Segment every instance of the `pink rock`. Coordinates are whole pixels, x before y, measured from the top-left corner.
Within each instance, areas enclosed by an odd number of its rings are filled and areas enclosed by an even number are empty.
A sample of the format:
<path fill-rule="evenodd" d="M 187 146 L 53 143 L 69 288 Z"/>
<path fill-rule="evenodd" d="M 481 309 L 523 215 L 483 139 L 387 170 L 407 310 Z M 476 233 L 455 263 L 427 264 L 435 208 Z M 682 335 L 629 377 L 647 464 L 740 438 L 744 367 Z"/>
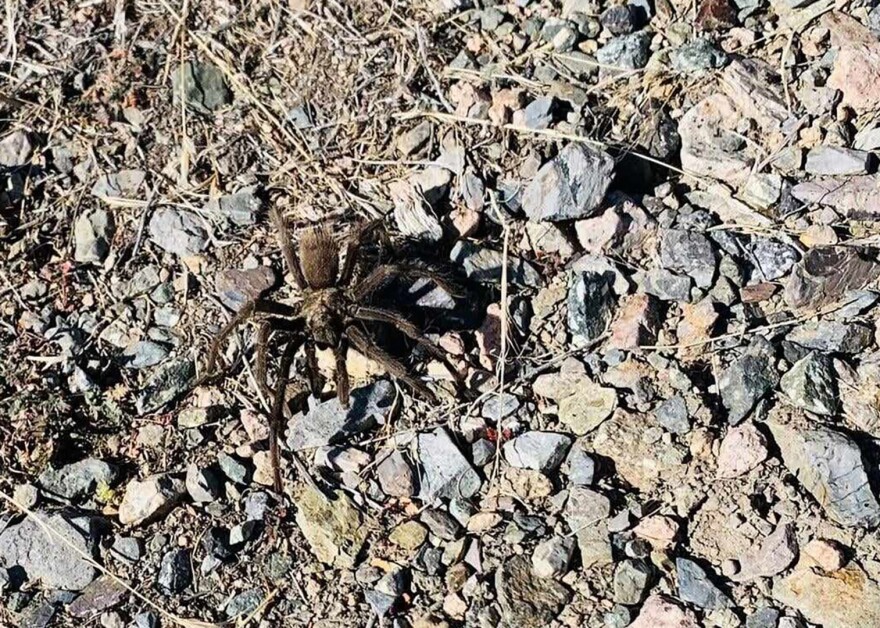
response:
<path fill-rule="evenodd" d="M 624 231 L 624 223 L 616 208 L 611 207 L 598 217 L 582 220 L 575 222 L 575 228 L 579 242 L 586 252 L 596 254 L 604 253 L 607 247 L 617 241 Z"/>
<path fill-rule="evenodd" d="M 662 515 L 654 515 L 646 518 L 639 522 L 637 526 L 633 529 L 633 533 L 638 537 L 648 541 L 656 549 L 664 549 L 669 547 L 673 544 L 675 536 L 678 534 L 679 527 L 676 521 L 670 517 Z"/>
<path fill-rule="evenodd" d="M 721 444 L 718 459 L 718 476 L 722 478 L 733 478 L 738 477 L 757 467 L 767 458 L 768 453 L 766 439 L 754 424 L 749 422 L 730 429 Z"/>
<path fill-rule="evenodd" d="M 798 553 L 798 546 L 792 524 L 780 524 L 768 537 L 756 543 L 752 547 L 740 561 L 740 572 L 732 576 L 732 580 L 740 582 L 749 581 L 762 577 L 771 577 L 785 570 L 796 560 Z"/>
<path fill-rule="evenodd" d="M 243 410 L 240 415 L 240 419 L 251 443 L 262 441 L 269 437 L 269 427 L 266 419 L 255 413 L 248 410 Z"/>
<path fill-rule="evenodd" d="M 611 337 L 608 343 L 610 347 L 625 350 L 633 350 L 642 345 L 650 345 L 656 341 L 658 323 L 658 312 L 659 304 L 655 297 L 645 294 L 636 294 L 624 297 L 623 302 L 616 318 L 611 325 Z"/>
<path fill-rule="evenodd" d="M 725 133 L 731 134 L 736 132 L 736 128 L 742 116 L 731 99 L 719 92 L 709 96 L 695 105 L 684 114 L 679 123 L 679 131 L 682 143 L 680 156 L 683 169 L 693 173 L 718 179 L 737 185 L 745 181 L 751 172 L 752 158 L 742 152 L 734 152 L 729 150 L 723 139 Z"/>
<path fill-rule="evenodd" d="M 460 208 L 450 212 L 450 221 L 454 230 L 459 237 L 466 237 L 471 235 L 476 232 L 480 225 L 481 215 L 479 212 L 465 208 Z"/>
<path fill-rule="evenodd" d="M 803 548 L 803 554 L 826 572 L 833 572 L 842 568 L 845 563 L 845 558 L 844 553 L 839 544 L 834 541 L 823 539 L 813 539 Z"/>
<path fill-rule="evenodd" d="M 712 337 L 719 315 L 714 302 L 707 298 L 695 304 L 681 304 L 683 317 L 677 328 L 678 343 L 683 346 L 679 351 L 679 356 L 683 359 L 690 359 L 705 354 L 705 341 Z"/>
<path fill-rule="evenodd" d="M 834 61 L 832 72 L 827 81 L 827 86 L 840 90 L 843 95 L 842 104 L 860 111 L 868 111 L 880 107 L 880 41 L 866 28 L 853 18 L 837 11 L 824 16 L 823 22 L 830 30 L 833 48 L 839 48 Z"/>
<path fill-rule="evenodd" d="M 634 622 L 630 624 L 630 628 L 699 628 L 699 624 L 694 614 L 688 609 L 681 606 L 669 598 L 658 594 L 653 594 L 644 603 L 640 613 Z"/>
<path fill-rule="evenodd" d="M 488 370 L 494 371 L 497 361 L 500 356 L 501 346 L 501 308 L 499 304 L 492 304 L 487 307 L 486 316 L 482 324 L 475 334 L 480 353 L 479 359 L 482 366 Z"/>

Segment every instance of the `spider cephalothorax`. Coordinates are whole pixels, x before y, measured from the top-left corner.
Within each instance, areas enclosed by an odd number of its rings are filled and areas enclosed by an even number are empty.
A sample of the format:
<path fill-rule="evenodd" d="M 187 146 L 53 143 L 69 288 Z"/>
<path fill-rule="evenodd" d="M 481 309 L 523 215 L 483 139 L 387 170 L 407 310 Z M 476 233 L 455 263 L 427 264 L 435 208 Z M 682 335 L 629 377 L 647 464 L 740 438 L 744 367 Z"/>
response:
<path fill-rule="evenodd" d="M 280 246 L 289 271 L 300 298 L 292 303 L 282 303 L 260 298 L 247 302 L 220 332 L 211 346 L 204 380 L 213 373 L 220 347 L 236 326 L 258 314 L 261 320 L 256 342 L 256 376 L 258 387 L 272 400 L 270 442 L 275 469 L 276 490 L 280 490 L 280 477 L 277 465 L 277 438 L 285 398 L 286 382 L 295 354 L 303 347 L 305 356 L 305 371 L 312 394 L 319 395 L 323 387 L 316 356 L 316 349 L 330 349 L 334 354 L 336 394 L 342 404 L 348 406 L 350 386 L 345 357 L 349 346 L 378 363 L 390 374 L 431 401 L 435 395 L 399 361 L 375 343 L 365 331 L 364 323 L 383 323 L 392 325 L 446 364 L 457 380 L 461 378 L 438 345 L 423 335 L 420 329 L 397 312 L 369 304 L 370 297 L 391 279 L 398 277 L 410 279 L 427 278 L 451 294 L 456 292 L 443 277 L 428 269 L 397 264 L 383 264 L 375 267 L 360 280 L 354 278 L 358 253 L 364 237 L 377 223 L 357 227 L 349 237 L 341 261 L 339 245 L 325 228 L 311 228 L 304 231 L 295 250 L 292 244 L 283 217 L 274 209 L 272 215 Z M 273 391 L 267 384 L 267 359 L 270 336 L 275 332 L 282 334 L 284 347 L 279 374 L 279 383 Z"/>

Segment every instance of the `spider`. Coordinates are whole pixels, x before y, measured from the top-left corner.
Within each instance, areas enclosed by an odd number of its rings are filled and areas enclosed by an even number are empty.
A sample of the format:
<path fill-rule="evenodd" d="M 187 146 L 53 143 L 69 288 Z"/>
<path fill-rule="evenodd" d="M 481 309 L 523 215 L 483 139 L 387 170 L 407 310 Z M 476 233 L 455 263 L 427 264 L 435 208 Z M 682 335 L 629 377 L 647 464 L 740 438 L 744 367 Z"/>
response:
<path fill-rule="evenodd" d="M 336 395 L 343 407 L 349 406 L 350 380 L 346 363 L 347 350 L 349 346 L 378 363 L 391 375 L 405 384 L 427 400 L 436 401 L 434 393 L 408 370 L 406 366 L 379 346 L 364 330 L 363 322 L 391 324 L 445 364 L 460 387 L 463 378 L 439 346 L 424 335 L 419 328 L 396 311 L 368 305 L 369 298 L 392 278 L 428 279 L 452 296 L 459 293 L 440 273 L 425 268 L 398 264 L 383 264 L 374 268 L 361 280 L 354 279 L 359 251 L 366 236 L 378 226 L 379 220 L 356 227 L 345 244 L 344 255 L 340 265 L 340 248 L 329 231 L 321 226 L 304 230 L 296 249 L 291 241 L 284 218 L 275 207 L 270 212 L 283 257 L 300 299 L 289 304 L 258 298 L 245 303 L 216 336 L 210 347 L 204 376 L 199 379 L 199 384 L 215 378 L 214 370 L 222 344 L 236 327 L 254 317 L 261 318 L 255 341 L 255 377 L 262 392 L 270 401 L 270 450 L 275 491 L 281 491 L 278 444 L 289 372 L 296 352 L 303 347 L 305 356 L 305 372 L 311 394 L 320 396 L 324 383 L 318 368 L 316 349 L 330 349 L 334 355 Z M 273 390 L 268 386 L 267 374 L 269 339 L 277 331 L 285 338 L 277 387 Z"/>

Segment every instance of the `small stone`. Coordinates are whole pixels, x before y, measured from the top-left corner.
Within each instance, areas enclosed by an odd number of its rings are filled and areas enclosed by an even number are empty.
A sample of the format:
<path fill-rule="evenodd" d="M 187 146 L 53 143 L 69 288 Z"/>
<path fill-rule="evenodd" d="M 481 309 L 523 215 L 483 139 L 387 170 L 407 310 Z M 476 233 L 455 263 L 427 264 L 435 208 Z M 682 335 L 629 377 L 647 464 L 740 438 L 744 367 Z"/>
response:
<path fill-rule="evenodd" d="M 496 447 L 494 443 L 485 438 L 481 438 L 473 443 L 471 447 L 473 464 L 479 467 L 484 466 L 495 459 Z"/>
<path fill-rule="evenodd" d="M 611 320 L 614 303 L 608 282 L 604 276 L 597 273 L 583 272 L 576 275 L 570 285 L 567 298 L 568 310 L 568 326 L 572 339 L 572 343 L 578 347 L 587 346 L 605 332 L 606 327 Z"/>
<path fill-rule="evenodd" d="M 600 77 L 606 75 L 613 75 L 628 70 L 633 70 L 645 67 L 650 56 L 650 36 L 645 32 L 636 32 L 631 34 L 615 37 L 610 40 L 602 47 L 597 50 L 596 57 L 598 62 L 608 68 L 600 67 Z"/>
<path fill-rule="evenodd" d="M 707 288 L 711 286 L 715 274 L 716 260 L 711 243 L 707 237 L 699 233 L 677 229 L 670 229 L 665 231 L 661 243 L 661 264 L 666 269 L 686 274 L 693 278 L 697 286 Z"/>
<path fill-rule="evenodd" d="M 520 402 L 517 396 L 505 392 L 491 396 L 483 405 L 481 413 L 483 417 L 491 420 L 495 422 L 499 422 L 503 419 L 511 415 L 518 410 L 520 406 Z"/>
<path fill-rule="evenodd" d="M 451 541 L 459 537 L 461 532 L 461 526 L 450 514 L 443 510 L 437 509 L 426 509 L 421 514 L 421 521 L 426 525 L 433 535 L 442 540 L 447 541 Z"/>
<path fill-rule="evenodd" d="M 591 489 L 582 487 L 573 487 L 569 492 L 569 496 L 563 512 L 563 516 L 569 528 L 576 536 L 580 552 L 582 566 L 586 569 L 596 565 L 606 565 L 612 562 L 611 545 L 608 530 L 608 518 L 610 514 L 610 502 L 608 498 L 600 493 Z"/>
<path fill-rule="evenodd" d="M 506 460 L 511 466 L 542 471 L 551 471 L 556 469 L 563 461 L 572 441 L 570 437 L 563 434 L 548 432 L 531 431 L 522 434 L 504 443 L 503 450 Z"/>
<path fill-rule="evenodd" d="M 404 549 L 411 550 L 417 549 L 426 541 L 428 532 L 425 526 L 415 521 L 407 521 L 395 527 L 391 532 L 389 536 L 389 540 L 396 545 Z"/>
<path fill-rule="evenodd" d="M 209 63 L 194 61 L 189 61 L 176 68 L 172 74 L 172 88 L 175 102 L 180 103 L 182 98 L 187 106 L 200 113 L 209 114 L 223 107 L 232 101 L 232 96 L 228 88 L 222 70 Z"/>
<path fill-rule="evenodd" d="M 419 498 L 428 503 L 433 503 L 442 498 L 453 499 L 458 497 L 469 498 L 478 491 L 482 483 L 480 476 L 461 453 L 444 428 L 440 427 L 430 432 L 422 433 L 418 435 L 418 453 L 420 462 L 424 470 Z"/>
<path fill-rule="evenodd" d="M 237 312 L 244 304 L 261 296 L 275 284 L 276 280 L 275 273 L 270 267 L 262 266 L 246 270 L 230 269 L 224 270 L 218 273 L 215 279 L 215 291 L 223 304 L 232 310 Z"/>
<path fill-rule="evenodd" d="M 523 247 L 531 249 L 536 252 L 558 255 L 562 259 L 568 259 L 574 253 L 574 249 L 565 232 L 553 223 L 538 223 L 529 221 L 524 225 L 525 232 L 523 240 Z"/>
<path fill-rule="evenodd" d="M 128 368 L 139 369 L 149 368 L 159 364 L 169 355 L 169 350 L 167 346 L 150 340 L 140 340 L 126 347 L 121 357 L 125 360 L 125 364 Z"/>
<path fill-rule="evenodd" d="M 115 233 L 115 222 L 112 215 L 100 208 L 91 212 L 81 214 L 77 220 L 74 227 L 75 250 L 74 255 L 75 261 L 83 263 L 101 263 L 109 253 L 112 240 Z"/>
<path fill-rule="evenodd" d="M 209 468 L 200 468 L 197 464 L 193 463 L 187 466 L 185 482 L 186 489 L 191 498 L 196 502 L 201 503 L 209 503 L 214 501 L 219 498 L 222 493 L 222 483 L 214 472 Z"/>
<path fill-rule="evenodd" d="M 655 415 L 659 424 L 672 433 L 680 435 L 685 434 L 690 430 L 689 414 L 687 408 L 684 398 L 680 396 L 675 396 L 665 400 L 659 405 L 655 411 Z"/>
<path fill-rule="evenodd" d="M 644 539 L 650 543 L 656 549 L 665 549 L 673 545 L 674 540 L 678 533 L 679 527 L 673 519 L 664 515 L 652 515 L 639 522 L 633 529 L 633 533 L 639 538 Z"/>
<path fill-rule="evenodd" d="M 396 147 L 398 151 L 402 156 L 407 157 L 420 152 L 427 144 L 433 133 L 433 126 L 430 121 L 424 120 L 413 128 L 401 134 L 396 141 Z"/>
<path fill-rule="evenodd" d="M 386 380 L 380 380 L 371 385 L 351 390 L 351 401 L 348 408 L 344 408 L 335 397 L 310 407 L 304 415 L 295 416 L 288 424 L 287 445 L 294 450 L 312 449 L 341 441 L 348 437 L 370 429 L 378 423 L 384 422 L 384 418 L 395 398 L 395 387 Z"/>
<path fill-rule="evenodd" d="M 544 165 L 523 192 L 522 208 L 531 221 L 555 221 L 590 217 L 599 207 L 613 178 L 614 160 L 605 153 L 577 143 L 570 143 L 563 148 L 556 157 Z"/>
<path fill-rule="evenodd" d="M 576 442 L 570 450 L 566 461 L 569 481 L 576 486 L 590 486 L 595 482 L 596 468 L 596 462 L 584 449 L 582 443 Z"/>
<path fill-rule="evenodd" d="M 552 579 L 538 577 L 532 572 L 528 559 L 522 556 L 514 556 L 503 563 L 497 570 L 495 576 L 495 587 L 502 613 L 502 618 L 506 625 L 522 628 L 543 628 L 551 623 L 558 615 L 569 601 L 572 595 L 568 588 Z"/>
<path fill-rule="evenodd" d="M 721 444 L 718 456 L 718 476 L 722 478 L 733 478 L 741 476 L 759 466 L 768 457 L 768 451 L 766 438 L 754 424 L 750 422 L 729 429 Z"/>
<path fill-rule="evenodd" d="M 189 257 L 199 254 L 207 248 L 208 242 L 208 235 L 203 223 L 196 214 L 189 211 L 166 207 L 160 207 L 155 212 L 150 220 L 148 229 L 151 239 L 157 246 L 170 253 L 185 257 Z"/>
<path fill-rule="evenodd" d="M 36 506 L 39 500 L 39 490 L 33 484 L 27 483 L 16 485 L 13 494 L 13 498 L 17 503 L 25 508 L 32 509 Z"/>
<path fill-rule="evenodd" d="M 591 381 L 585 377 L 581 377 L 581 383 L 576 392 L 559 400 L 559 419 L 563 423 L 577 435 L 586 435 L 595 429 L 611 416 L 617 405 L 617 393 L 614 388 L 602 386 Z"/>
<path fill-rule="evenodd" d="M 613 583 L 613 598 L 615 602 L 627 605 L 636 605 L 642 602 L 650 588 L 653 570 L 650 564 L 640 560 L 626 559 L 617 564 L 614 574 Z"/>
<path fill-rule="evenodd" d="M 649 294 L 634 294 L 623 297 L 615 318 L 610 327 L 611 337 L 608 342 L 609 346 L 622 350 L 634 350 L 641 346 L 655 343 L 658 329 L 660 325 L 659 317 L 660 311 L 658 300 Z"/>
<path fill-rule="evenodd" d="M 754 207 L 764 210 L 768 210 L 779 201 L 782 192 L 783 182 L 781 175 L 774 173 L 753 173 L 748 178 L 744 184 L 741 193 L 742 199 Z"/>
<path fill-rule="evenodd" d="M 736 12 L 731 4 L 728 0 L 701 0 L 696 18 L 696 26 L 703 31 L 723 30 L 736 26 L 737 22 Z"/>
<path fill-rule="evenodd" d="M 415 486 L 413 470 L 400 450 L 394 450 L 385 457 L 381 452 L 376 457 L 381 460 L 377 467 L 377 478 L 384 493 L 390 496 L 405 498 L 411 497 L 415 491 Z"/>
<path fill-rule="evenodd" d="M 874 333 L 872 329 L 866 326 L 855 323 L 847 323 L 829 320 L 821 320 L 819 321 L 810 321 L 796 327 L 787 335 L 786 340 L 808 349 L 813 349 L 822 353 L 835 353 L 856 354 L 866 349 L 874 343 Z"/>
<path fill-rule="evenodd" d="M 126 487 L 118 514 L 119 520 L 122 525 L 131 526 L 139 525 L 151 522 L 167 514 L 176 504 L 184 493 L 184 484 L 178 480 L 167 476 L 152 476 L 142 481 L 134 480 L 130 481 Z"/>
<path fill-rule="evenodd" d="M 361 515 L 349 497 L 340 491 L 334 491 L 331 499 L 310 488 L 305 488 L 296 500 L 297 509 L 296 522 L 316 557 L 325 564 L 347 569 L 351 569 L 354 565 L 366 538 L 367 532 Z"/>
<path fill-rule="evenodd" d="M 109 487 L 117 480 L 118 472 L 106 462 L 93 458 L 87 458 L 74 463 L 68 464 L 58 469 L 47 468 L 39 477 L 39 485 L 45 493 L 56 498 L 72 501 L 91 498 L 99 486 Z"/>
<path fill-rule="evenodd" d="M 538 287 L 541 282 L 541 276 L 532 264 L 520 258 L 509 256 L 506 261 L 502 252 L 487 248 L 468 241 L 458 240 L 450 253 L 450 260 L 462 266 L 467 277 L 475 281 L 483 283 L 500 283 L 506 266 L 507 280 L 513 284 L 531 287 Z"/>
<path fill-rule="evenodd" d="M 81 595 L 67 607 L 67 612 L 74 617 L 81 618 L 89 617 L 119 604 L 129 592 L 122 585 L 108 576 L 101 576 L 84 589 Z"/>
<path fill-rule="evenodd" d="M 677 582 L 680 599 L 703 609 L 711 610 L 732 607 L 734 602 L 714 584 L 706 570 L 692 560 L 679 557 L 676 561 Z"/>
<path fill-rule="evenodd" d="M 257 193 L 256 185 L 243 189 L 236 193 L 213 198 L 205 205 L 204 210 L 209 213 L 217 215 L 236 226 L 247 226 L 255 224 L 262 203 Z"/>
<path fill-rule="evenodd" d="M 808 249 L 789 277 L 785 289 L 785 301 L 789 306 L 797 308 L 820 308 L 828 303 L 835 302 L 847 292 L 863 288 L 880 274 L 880 264 L 866 257 L 855 247 L 832 246 Z"/>
<path fill-rule="evenodd" d="M 696 75 L 707 70 L 720 68 L 727 64 L 728 60 L 727 54 L 718 48 L 708 40 L 700 37 L 684 44 L 670 53 L 670 60 L 674 69 L 679 72 L 691 75 Z"/>
<path fill-rule="evenodd" d="M 114 540 L 111 550 L 111 554 L 117 559 L 132 563 L 139 561 L 143 557 L 144 549 L 141 539 L 134 537 L 127 537 L 117 536 Z"/>
<path fill-rule="evenodd" d="M 61 589 L 69 591 L 80 591 L 90 584 L 98 573 L 81 555 L 92 556 L 92 550 L 90 538 L 92 522 L 89 517 L 69 517 L 65 515 L 38 512 L 34 514 L 40 521 L 29 518 L 14 524 L 8 523 L 0 533 L 0 562 L 7 568 L 19 567 L 24 570 L 29 581 L 38 582 L 46 589 Z M 61 536 L 69 545 L 43 530 L 44 524 Z"/>
<path fill-rule="evenodd" d="M 556 578 L 561 577 L 567 573 L 574 551 L 575 539 L 569 536 L 563 537 L 556 536 L 537 545 L 532 555 L 532 566 L 535 574 L 543 578 Z"/>
<path fill-rule="evenodd" d="M 835 373 L 831 359 L 824 355 L 813 351 L 793 365 L 791 369 L 783 375 L 780 381 L 780 387 L 792 404 L 807 411 L 822 415 L 835 415 L 839 406 Z"/>
<path fill-rule="evenodd" d="M 763 339 L 752 343 L 744 354 L 730 365 L 719 377 L 718 386 L 722 401 L 728 412 L 728 420 L 731 425 L 737 425 L 749 415 L 759 400 L 774 388 L 779 380 L 779 376 L 774 367 L 771 347 Z"/>
<path fill-rule="evenodd" d="M 823 539 L 813 539 L 802 549 L 802 556 L 811 560 L 820 568 L 828 573 L 836 571 L 842 568 L 845 564 L 845 556 L 841 547 L 834 541 Z"/>
<path fill-rule="evenodd" d="M 786 244 L 768 239 L 760 238 L 752 245 L 752 254 L 757 266 L 759 273 L 758 277 L 763 281 L 771 281 L 787 275 L 798 261 L 800 257 L 796 249 Z"/>
<path fill-rule="evenodd" d="M 189 549 L 177 548 L 168 552 L 162 557 L 156 583 L 165 595 L 177 595 L 192 584 L 192 575 Z"/>
<path fill-rule="evenodd" d="M 625 628 L 631 624 L 633 620 L 633 611 L 625 605 L 615 604 L 612 609 L 603 615 L 603 624 L 605 628 Z"/>
<path fill-rule="evenodd" d="M 628 628 L 699 628 L 701 624 L 690 610 L 679 605 L 672 600 L 659 594 L 653 594 L 645 601 L 638 616 Z"/>
<path fill-rule="evenodd" d="M 513 113 L 513 124 L 517 126 L 533 129 L 547 129 L 553 121 L 554 101 L 553 97 L 541 97 L 536 99 L 523 109 Z"/>
<path fill-rule="evenodd" d="M 746 620 L 746 628 L 777 628 L 778 622 L 781 616 L 780 610 L 770 607 L 759 608 L 755 613 L 748 616 Z"/>
<path fill-rule="evenodd" d="M 666 269 L 651 269 L 646 273 L 637 274 L 636 281 L 640 284 L 640 288 L 646 293 L 654 296 L 664 301 L 689 301 L 691 296 L 691 278 L 674 273 Z"/>
<path fill-rule="evenodd" d="M 606 253 L 626 232 L 626 226 L 623 219 L 616 209 L 611 207 L 597 217 L 578 220 L 575 224 L 575 230 L 580 244 L 586 252 L 597 255 Z"/>
<path fill-rule="evenodd" d="M 427 199 L 423 190 L 413 182 L 404 180 L 393 183 L 389 187 L 394 204 L 393 217 L 400 232 L 404 235 L 413 239 L 434 242 L 439 241 L 443 235 L 443 228 L 431 204 Z"/>
<path fill-rule="evenodd" d="M 634 8 L 627 4 L 618 4 L 608 8 L 600 15 L 600 23 L 614 35 L 623 35 L 628 34 L 634 31 L 636 27 L 636 18 Z"/>
<path fill-rule="evenodd" d="M 146 172 L 141 170 L 126 169 L 113 173 L 104 174 L 98 177 L 91 190 L 92 195 L 106 201 L 122 199 L 133 199 L 138 196 L 146 179 Z"/>
<path fill-rule="evenodd" d="M 180 396 L 189 389 L 195 374 L 195 363 L 189 358 L 180 358 L 163 363 L 151 372 L 147 385 L 139 394 L 136 400 L 136 408 L 139 415 L 143 415 L 157 410 Z"/>
<path fill-rule="evenodd" d="M 808 151 L 805 168 L 808 173 L 818 175 L 856 175 L 868 173 L 871 161 L 871 153 L 864 151 L 834 146 L 820 145 Z"/>
<path fill-rule="evenodd" d="M 739 561 L 741 570 L 730 578 L 738 582 L 747 582 L 763 577 L 771 577 L 787 569 L 797 559 L 798 547 L 793 524 L 781 524 L 767 537 L 754 543 L 747 553 Z"/>
<path fill-rule="evenodd" d="M 244 460 L 222 452 L 218 456 L 218 464 L 220 469 L 227 478 L 234 483 L 240 485 L 245 485 L 249 484 L 253 476 L 253 467 Z"/>
<path fill-rule="evenodd" d="M 30 161 L 33 150 L 33 146 L 27 132 L 23 130 L 19 130 L 11 133 L 5 137 L 0 142 L 0 166 L 8 168 L 15 168 L 27 165 Z"/>

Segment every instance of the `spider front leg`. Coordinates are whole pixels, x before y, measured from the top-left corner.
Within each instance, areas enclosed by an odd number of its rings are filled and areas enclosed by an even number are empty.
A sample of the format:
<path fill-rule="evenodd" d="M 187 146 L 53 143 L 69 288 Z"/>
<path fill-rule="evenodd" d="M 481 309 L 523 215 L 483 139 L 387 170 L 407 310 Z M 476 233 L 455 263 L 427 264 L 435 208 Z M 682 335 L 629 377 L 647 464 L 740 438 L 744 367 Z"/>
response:
<path fill-rule="evenodd" d="M 378 290 L 389 281 L 395 278 L 400 278 L 412 280 L 421 279 L 428 279 L 451 296 L 461 296 L 461 291 L 457 288 L 441 274 L 435 271 L 428 269 L 397 264 L 384 264 L 376 268 L 351 290 L 352 298 L 357 302 L 361 302 Z"/>
<path fill-rule="evenodd" d="M 348 408 L 349 404 L 350 388 L 350 380 L 347 368 L 347 343 L 345 339 L 342 339 L 339 344 L 333 349 L 335 360 L 335 379 L 337 390 L 337 398 L 343 407 Z"/>
<path fill-rule="evenodd" d="M 302 290 L 306 287 L 306 284 L 301 266 L 288 232 L 285 219 L 277 208 L 273 207 L 269 212 L 276 230 L 279 244 L 289 270 L 297 287 Z"/>
<path fill-rule="evenodd" d="M 430 402 L 436 402 L 436 396 L 426 385 L 411 375 L 405 366 L 369 339 L 360 329 L 352 325 L 345 329 L 345 335 L 355 349 L 366 357 L 375 361 L 384 367 L 387 372 L 413 389 Z"/>
<path fill-rule="evenodd" d="M 451 362 L 443 349 L 432 340 L 425 336 L 421 330 L 415 325 L 398 313 L 390 310 L 374 307 L 359 306 L 354 309 L 353 316 L 359 320 L 383 322 L 395 327 L 408 337 L 418 343 L 427 350 L 429 354 L 443 363 L 455 379 L 457 386 L 461 386 L 464 380 L 463 376 Z"/>
<path fill-rule="evenodd" d="M 273 489 L 281 495 L 282 489 L 280 458 L 279 437 L 282 428 L 284 404 L 286 396 L 288 375 L 296 352 L 302 341 L 297 338 L 292 338 L 285 347 L 280 366 L 277 385 L 275 389 L 270 415 L 269 444 L 273 475 Z"/>
<path fill-rule="evenodd" d="M 324 379 L 321 374 L 319 369 L 315 344 L 310 340 L 305 341 L 305 370 L 312 396 L 319 398 L 324 386 Z"/>
<path fill-rule="evenodd" d="M 359 252 L 365 238 L 377 228 L 381 224 L 382 220 L 378 219 L 357 227 L 347 240 L 343 265 L 338 278 L 337 285 L 342 286 L 347 286 L 351 281 L 354 273 Z"/>

